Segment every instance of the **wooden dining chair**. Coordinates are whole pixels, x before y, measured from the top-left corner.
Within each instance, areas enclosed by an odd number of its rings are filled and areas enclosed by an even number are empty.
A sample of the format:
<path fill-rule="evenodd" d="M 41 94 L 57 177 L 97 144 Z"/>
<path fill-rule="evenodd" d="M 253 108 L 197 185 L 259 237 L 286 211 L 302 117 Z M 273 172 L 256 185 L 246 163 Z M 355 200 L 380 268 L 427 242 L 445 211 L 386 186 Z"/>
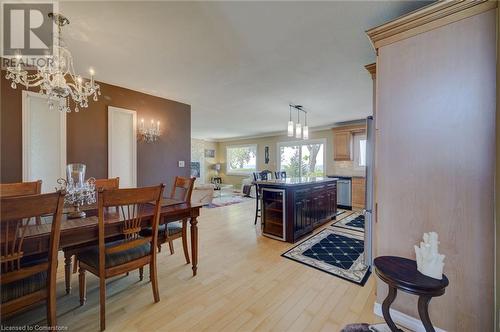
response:
<path fill-rule="evenodd" d="M 168 242 L 171 255 L 175 253 L 173 243 L 173 239 L 182 238 L 183 249 L 187 265 L 190 263 L 187 238 L 187 224 L 188 220 L 186 218 L 178 222 L 172 222 L 161 225 L 159 233 L 160 241 L 159 251 L 161 251 L 161 244 Z M 170 194 L 170 198 L 182 201 L 188 203 L 190 203 L 192 192 L 196 178 L 187 178 L 176 176 L 173 187 Z"/>
<path fill-rule="evenodd" d="M 95 179 L 94 184 L 97 191 L 104 190 L 119 189 L 119 177 L 114 178 L 104 179 Z M 71 256 L 70 252 L 75 253 L 82 250 L 81 246 L 74 248 L 65 248 L 64 252 L 66 257 Z M 78 267 L 78 263 L 75 255 L 73 255 L 73 274 L 77 273 Z M 65 273 L 66 283 L 66 291 L 69 295 L 70 286 L 69 284 L 70 282 L 68 273 Z"/>
<path fill-rule="evenodd" d="M 1 304 L 0 309 L 2 318 L 41 301 L 46 301 L 47 307 L 47 324 L 53 328 L 56 328 L 56 275 L 61 222 L 64 200 L 64 192 L 59 191 L 51 194 L 22 196 L 16 197 L 1 197 L 0 202 L 0 231 L 1 295 Z M 24 238 L 35 225 L 30 225 L 30 220 L 40 216 L 47 218 L 52 217 L 50 228 L 49 249 L 42 259 L 31 259 L 30 255 L 23 247 Z"/>
<path fill-rule="evenodd" d="M 164 184 L 158 186 L 139 188 L 104 190 L 100 190 L 98 194 L 98 245 L 77 253 L 79 268 L 79 283 L 80 305 L 84 305 L 86 298 L 86 270 L 99 277 L 100 303 L 100 326 L 102 332 L 105 328 L 106 279 L 124 273 L 139 269 L 141 281 L 144 266 L 149 265 L 154 301 L 158 303 L 160 299 L 158 288 L 156 256 L 156 250 L 158 239 L 158 228 L 162 196 Z M 119 225 L 123 239 L 106 243 L 106 226 L 114 222 Z M 151 227 L 152 231 L 151 235 L 146 237 L 140 235 L 143 221 L 144 210 L 154 208 L 154 215 L 146 225 Z"/>
<path fill-rule="evenodd" d="M 117 189 L 119 188 L 119 177 L 115 177 L 117 178 L 101 179 L 96 179 L 94 183 L 97 190 L 102 189 L 104 190 Z"/>
<path fill-rule="evenodd" d="M 42 182 L 41 180 L 30 182 L 26 182 L 12 183 L 0 184 L 0 197 L 16 197 L 21 196 L 41 194 Z M 37 225 L 41 224 L 41 219 L 39 216 L 35 218 Z"/>

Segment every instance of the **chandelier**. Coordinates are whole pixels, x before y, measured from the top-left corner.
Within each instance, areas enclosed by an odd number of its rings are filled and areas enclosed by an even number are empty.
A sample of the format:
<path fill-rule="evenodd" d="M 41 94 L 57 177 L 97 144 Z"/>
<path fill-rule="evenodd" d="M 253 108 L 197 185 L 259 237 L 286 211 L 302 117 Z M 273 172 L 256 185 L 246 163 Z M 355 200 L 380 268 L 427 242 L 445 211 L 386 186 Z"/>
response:
<path fill-rule="evenodd" d="M 301 105 L 297 105 L 289 104 L 289 118 L 287 131 L 288 137 L 294 137 L 298 139 L 302 139 L 306 140 L 309 139 L 309 131 L 307 123 L 307 111 L 305 111 Z M 297 109 L 297 122 L 295 125 L 292 119 L 292 108 Z M 302 112 L 304 115 L 304 125 L 302 126 L 300 122 L 300 115 Z"/>
<path fill-rule="evenodd" d="M 94 80 L 94 73 L 93 69 L 89 69 L 90 80 L 83 79 L 82 76 L 75 74 L 71 52 L 65 46 L 62 39 L 62 27 L 69 24 L 69 20 L 61 14 L 49 13 L 49 16 L 57 26 L 57 36 L 56 41 L 53 47 L 53 54 L 46 57 L 46 61 L 37 62 L 36 69 L 36 73 L 30 74 L 28 70 L 22 67 L 22 58 L 19 53 L 16 57 L 16 61 L 15 66 L 7 67 L 6 80 L 12 80 L 11 87 L 16 89 L 17 84 L 24 85 L 26 89 L 33 87 L 39 87 L 39 92 L 48 96 L 48 104 L 50 109 L 54 109 L 54 107 L 63 112 L 71 112 L 69 101 L 70 97 L 74 103 L 74 111 L 79 112 L 80 108 L 88 108 L 88 98 L 92 96 L 94 101 L 97 101 L 97 96 L 101 94 L 99 85 Z"/>

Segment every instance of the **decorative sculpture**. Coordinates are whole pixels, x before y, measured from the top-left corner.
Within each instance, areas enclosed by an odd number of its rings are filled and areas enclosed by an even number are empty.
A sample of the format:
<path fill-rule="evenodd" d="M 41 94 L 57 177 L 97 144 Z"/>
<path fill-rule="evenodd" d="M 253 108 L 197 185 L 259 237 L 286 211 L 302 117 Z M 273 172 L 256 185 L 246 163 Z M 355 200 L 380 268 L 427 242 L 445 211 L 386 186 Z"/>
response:
<path fill-rule="evenodd" d="M 65 205 L 69 206 L 73 206 L 74 210 L 67 215 L 68 219 L 83 218 L 86 216 L 85 212 L 80 209 L 81 206 L 95 204 L 97 200 L 96 197 L 95 178 L 90 178 L 85 180 L 86 165 L 82 164 L 69 164 L 67 167 L 67 179 L 61 178 L 57 180 L 59 187 L 58 189 L 62 189 L 66 191 L 65 200 Z"/>
<path fill-rule="evenodd" d="M 441 280 L 443 274 L 444 262 L 445 255 L 439 254 L 438 251 L 438 247 L 439 243 L 438 238 L 438 234 L 435 232 L 428 233 L 423 233 L 423 242 L 420 242 L 420 247 L 414 245 L 416 256 L 417 266 L 417 270 L 421 273 L 429 277 Z"/>

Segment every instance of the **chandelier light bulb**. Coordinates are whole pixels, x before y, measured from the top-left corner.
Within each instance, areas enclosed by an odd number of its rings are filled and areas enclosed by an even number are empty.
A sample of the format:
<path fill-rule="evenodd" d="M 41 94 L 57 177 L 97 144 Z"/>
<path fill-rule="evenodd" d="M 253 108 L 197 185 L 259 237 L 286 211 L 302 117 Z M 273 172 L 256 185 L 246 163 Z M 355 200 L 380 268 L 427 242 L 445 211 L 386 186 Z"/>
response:
<path fill-rule="evenodd" d="M 288 137 L 293 137 L 294 135 L 294 125 L 293 121 L 289 121 L 288 124 L 288 129 L 287 133 Z"/>
<path fill-rule="evenodd" d="M 304 140 L 305 140 L 309 139 L 309 135 L 308 126 L 306 125 L 305 124 L 302 130 L 302 136 Z"/>
<path fill-rule="evenodd" d="M 299 139 L 302 138 L 302 128 L 300 123 L 298 123 L 296 124 L 295 137 Z"/>
<path fill-rule="evenodd" d="M 89 70 L 89 74 L 92 76 L 94 76 L 95 72 L 93 68 L 90 68 Z"/>
<path fill-rule="evenodd" d="M 310 139 L 309 138 L 309 134 L 307 122 L 307 111 L 305 114 L 305 121 L 302 131 L 303 131 L 302 135 L 304 140 Z"/>

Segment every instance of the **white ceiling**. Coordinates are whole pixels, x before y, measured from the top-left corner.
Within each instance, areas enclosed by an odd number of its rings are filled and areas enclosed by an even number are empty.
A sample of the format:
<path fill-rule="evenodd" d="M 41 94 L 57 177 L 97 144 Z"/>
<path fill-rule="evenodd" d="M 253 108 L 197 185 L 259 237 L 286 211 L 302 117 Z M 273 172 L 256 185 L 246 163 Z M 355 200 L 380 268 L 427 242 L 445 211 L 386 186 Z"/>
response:
<path fill-rule="evenodd" d="M 63 32 L 67 43 L 73 53 L 77 70 L 83 72 L 93 65 L 98 80 L 186 103 L 192 105 L 192 136 L 197 138 L 216 139 L 257 135 L 285 130 L 290 102 L 301 104 L 309 111 L 309 126 L 321 127 L 344 121 L 359 119 L 371 114 L 372 92 L 371 78 L 363 66 L 375 60 L 374 52 L 364 31 L 427 4 L 423 2 L 391 2 L 387 1 L 339 2 L 136 2 L 60 2 L 60 11 L 70 19 L 71 23 Z"/>

